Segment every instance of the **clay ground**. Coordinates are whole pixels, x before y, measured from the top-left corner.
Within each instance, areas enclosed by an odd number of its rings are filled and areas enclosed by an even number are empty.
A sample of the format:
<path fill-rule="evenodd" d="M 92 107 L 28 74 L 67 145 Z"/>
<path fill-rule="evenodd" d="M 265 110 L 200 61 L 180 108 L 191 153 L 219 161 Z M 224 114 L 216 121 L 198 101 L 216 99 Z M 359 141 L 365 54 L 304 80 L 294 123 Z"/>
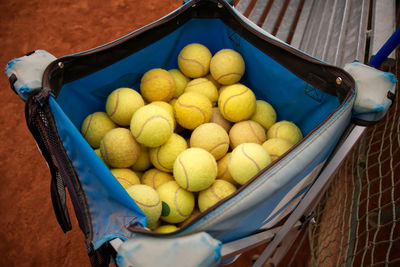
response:
<path fill-rule="evenodd" d="M 0 39 L 1 43 L 0 64 L 1 68 L 0 81 L 1 94 L 0 103 L 0 192 L 0 266 L 90 266 L 81 232 L 72 211 L 73 230 L 64 234 L 58 225 L 52 207 L 49 188 L 50 174 L 46 164 L 38 150 L 25 122 L 24 111 L 24 103 L 11 90 L 4 70 L 8 61 L 21 56 L 32 50 L 45 49 L 57 57 L 86 50 L 114 40 L 163 16 L 177 8 L 182 4 L 181 0 L 158 1 L 154 0 L 139 1 L 117 0 L 110 1 L 100 0 L 95 1 L 83 0 L 78 1 L 70 0 L 54 1 L 42 0 L 24 1 L 20 0 L 12 1 L 1 0 L 0 5 Z"/>
<path fill-rule="evenodd" d="M 70 205 L 73 230 L 64 234 L 58 225 L 52 207 L 49 188 L 50 174 L 43 158 L 37 148 L 35 142 L 26 125 L 24 114 L 24 103 L 10 89 L 4 70 L 8 61 L 37 49 L 44 49 L 58 57 L 86 50 L 114 40 L 132 31 L 150 23 L 176 9 L 182 4 L 182 0 L 155 0 L 139 1 L 117 0 L 110 1 L 68 0 L 53 1 L 45 0 L 34 0 L 28 1 L 16 0 L 12 1 L 0 0 L 0 64 L 2 71 L 0 78 L 1 97 L 0 102 L 0 218 L 0 266 L 90 266 L 81 232 Z M 249 266 L 252 254 L 248 254 L 234 266 Z"/>

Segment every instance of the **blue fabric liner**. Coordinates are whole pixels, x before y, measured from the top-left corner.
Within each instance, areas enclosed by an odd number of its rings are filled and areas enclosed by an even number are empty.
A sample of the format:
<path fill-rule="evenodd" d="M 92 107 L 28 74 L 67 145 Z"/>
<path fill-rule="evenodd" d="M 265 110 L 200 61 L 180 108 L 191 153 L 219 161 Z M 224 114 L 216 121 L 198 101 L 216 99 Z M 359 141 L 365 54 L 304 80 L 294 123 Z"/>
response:
<path fill-rule="evenodd" d="M 139 91 L 140 80 L 143 74 L 153 68 L 162 68 L 167 69 L 178 68 L 177 57 L 181 49 L 186 45 L 194 42 L 203 44 L 209 48 L 212 54 L 224 48 L 231 48 L 241 53 L 246 63 L 246 70 L 241 82 L 253 90 L 257 98 L 267 101 L 277 110 L 278 120 L 289 120 L 295 122 L 301 129 L 304 136 L 323 121 L 341 104 L 336 97 L 317 90 L 318 98 L 304 91 L 312 89 L 309 85 L 255 47 L 228 27 L 220 19 L 192 19 L 167 36 L 137 52 L 101 70 L 87 76 L 64 85 L 61 89 L 56 101 L 50 100 L 51 105 L 64 146 L 77 171 L 82 183 L 88 202 L 95 234 L 94 241 L 97 247 L 115 235 L 119 235 L 129 238 L 129 234 L 125 230 L 116 228 L 115 218 L 132 218 L 137 216 L 139 222 L 144 225 L 144 216 L 116 180 L 79 133 L 81 124 L 87 115 L 97 111 L 105 111 L 105 102 L 109 93 L 120 87 L 129 87 Z M 242 229 L 249 229 L 248 224 L 256 226 L 261 223 L 290 188 L 294 185 L 311 170 L 311 166 L 301 171 L 299 177 L 294 177 L 292 182 L 280 191 L 275 193 L 274 197 L 263 204 L 264 213 L 250 211 L 230 232 L 216 237 L 224 240 L 233 239 L 237 236 L 242 236 Z M 327 148 L 326 153 L 315 158 L 315 165 L 326 159 L 332 148 Z"/>

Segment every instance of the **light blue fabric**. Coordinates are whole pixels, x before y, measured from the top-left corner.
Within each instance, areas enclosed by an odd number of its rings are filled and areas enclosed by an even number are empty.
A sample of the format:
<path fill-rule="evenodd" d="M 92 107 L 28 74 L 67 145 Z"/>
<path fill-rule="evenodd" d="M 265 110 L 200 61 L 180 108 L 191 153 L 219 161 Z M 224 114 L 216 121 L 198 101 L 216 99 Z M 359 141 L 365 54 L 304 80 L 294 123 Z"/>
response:
<path fill-rule="evenodd" d="M 375 122 L 380 120 L 386 114 L 393 101 L 388 98 L 388 92 L 390 92 L 394 95 L 396 90 L 395 86 L 397 81 L 396 77 L 391 73 L 382 71 L 359 62 L 353 62 L 345 65 L 344 69 L 353 77 L 356 83 L 357 92 L 356 93 L 356 98 L 353 110 L 353 117 L 359 119 L 366 121 Z"/>
<path fill-rule="evenodd" d="M 187 267 L 214 266 L 218 266 L 220 261 L 221 256 L 220 252 L 222 243 L 216 240 L 206 233 L 203 232 L 185 236 L 172 238 L 164 237 L 153 237 L 145 235 L 137 234 L 131 239 L 123 243 L 118 249 L 117 264 L 122 267 L 137 266 L 147 267 L 160 266 Z"/>
<path fill-rule="evenodd" d="M 17 79 L 14 84 L 14 87 L 19 96 L 25 101 L 26 101 L 31 93 L 37 90 L 41 89 L 43 72 L 50 63 L 56 59 L 53 55 L 44 50 L 37 50 L 33 53 L 19 58 L 16 58 L 8 62 L 5 71 L 9 78 L 13 73 Z"/>

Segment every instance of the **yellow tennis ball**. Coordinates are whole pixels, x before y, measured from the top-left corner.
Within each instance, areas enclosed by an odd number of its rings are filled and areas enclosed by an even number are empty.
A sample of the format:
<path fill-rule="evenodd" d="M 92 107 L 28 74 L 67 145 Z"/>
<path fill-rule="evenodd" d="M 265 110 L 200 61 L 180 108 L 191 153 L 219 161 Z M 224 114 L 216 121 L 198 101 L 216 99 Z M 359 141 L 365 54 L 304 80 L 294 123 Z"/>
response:
<path fill-rule="evenodd" d="M 115 90 L 107 97 L 106 104 L 106 112 L 114 122 L 121 126 L 128 126 L 130 122 L 131 118 L 138 108 L 144 106 L 144 101 L 142 97 L 139 93 L 134 90 L 130 88 L 120 88 Z"/>
<path fill-rule="evenodd" d="M 175 109 L 175 114 L 177 121 L 182 127 L 192 130 L 198 126 L 209 121 L 211 117 L 212 110 L 212 106 L 211 102 L 207 97 L 202 94 L 195 92 L 188 92 L 181 95 L 176 102 L 174 107 Z"/>
<path fill-rule="evenodd" d="M 212 55 L 208 48 L 202 44 L 196 43 L 192 43 L 185 46 L 180 52 L 178 56 L 178 64 L 179 68 L 183 74 L 191 78 L 198 78 L 204 76 L 209 73 L 209 68 Z"/>
<path fill-rule="evenodd" d="M 300 141 L 303 137 L 302 133 L 298 126 L 292 122 L 286 121 L 281 121 L 279 122 L 278 122 L 273 125 L 268 129 L 267 134 L 268 139 L 275 138 L 279 138 L 287 140 L 294 145 L 295 144 Z"/>
<path fill-rule="evenodd" d="M 153 101 L 155 102 L 151 102 L 150 104 L 159 106 L 163 108 L 170 114 L 174 124 L 174 130 L 176 126 L 175 116 L 175 112 L 173 106 L 169 103 L 162 101 Z"/>
<path fill-rule="evenodd" d="M 165 234 L 174 232 L 180 229 L 176 226 L 172 224 L 167 224 L 169 225 L 162 225 L 155 229 L 153 230 L 156 232 L 161 233 L 165 233 Z"/>
<path fill-rule="evenodd" d="M 131 132 L 138 142 L 148 147 L 155 147 L 159 146 L 163 144 L 169 139 L 173 132 L 174 128 L 173 118 L 171 116 L 165 109 L 156 105 L 149 104 L 144 106 L 136 111 L 132 118 L 130 126 Z"/>
<path fill-rule="evenodd" d="M 291 148 L 294 145 L 287 140 L 278 138 L 271 138 L 264 142 L 262 145 L 266 151 L 267 151 L 270 156 L 272 161 L 276 160 L 278 158 Z"/>
<path fill-rule="evenodd" d="M 146 216 L 146 226 L 150 228 L 159 220 L 161 214 L 162 208 L 160 198 L 156 190 L 149 186 L 141 184 L 133 185 L 126 189 L 128 193 L 138 206 L 143 212 Z"/>
<path fill-rule="evenodd" d="M 84 120 L 81 127 L 81 132 L 86 141 L 94 148 L 99 148 L 101 140 L 108 131 L 117 127 L 115 123 L 111 120 L 107 114 L 103 112 L 96 112 L 87 116 Z"/>
<path fill-rule="evenodd" d="M 173 174 L 175 179 L 180 186 L 187 190 L 194 192 L 203 190 L 209 187 L 214 181 L 216 177 L 217 173 L 217 164 L 215 159 L 212 154 L 205 150 L 200 148 L 189 148 L 181 153 L 177 158 L 174 164 Z"/>
<path fill-rule="evenodd" d="M 161 226 L 161 220 L 157 220 L 156 224 L 155 222 L 151 227 L 148 227 L 149 229 L 154 231 L 155 229 Z"/>
<path fill-rule="evenodd" d="M 146 170 L 151 167 L 151 163 L 149 153 L 149 148 L 141 144 L 140 147 L 141 145 L 140 153 L 135 163 L 131 168 L 134 171 L 142 171 Z"/>
<path fill-rule="evenodd" d="M 266 151 L 261 145 L 253 143 L 243 143 L 238 146 L 233 150 L 228 163 L 228 169 L 233 178 L 238 184 L 243 185 L 252 178 L 263 169 L 271 163 L 270 157 Z"/>
<path fill-rule="evenodd" d="M 257 100 L 256 102 L 256 106 L 255 111 L 251 117 L 250 119 L 257 122 L 261 125 L 267 130 L 276 122 L 277 116 L 276 112 L 272 105 L 265 101 L 261 100 Z"/>
<path fill-rule="evenodd" d="M 245 121 L 237 122 L 232 127 L 229 133 L 229 137 L 231 142 L 232 149 L 236 148 L 239 145 L 243 143 L 256 143 L 261 145 L 267 140 L 265 130 L 260 124 L 254 121 L 250 120 Z"/>
<path fill-rule="evenodd" d="M 173 133 L 166 143 L 158 147 L 150 149 L 150 159 L 153 165 L 158 169 L 162 171 L 169 172 L 173 173 L 173 166 L 176 159 L 178 155 L 182 152 L 187 149 L 187 143 L 184 138 L 177 134 Z"/>
<path fill-rule="evenodd" d="M 173 176 L 169 173 L 158 170 L 159 169 L 152 168 L 144 173 L 141 179 L 142 184 L 145 184 L 152 187 L 152 188 L 156 189 L 163 184 L 167 182 L 172 181 L 174 180 Z"/>
<path fill-rule="evenodd" d="M 150 70 L 144 74 L 141 80 L 140 87 L 140 91 L 143 96 L 148 102 L 157 101 L 164 101 L 168 102 L 174 96 L 175 90 L 175 83 L 174 79 L 171 74 L 167 71 L 160 68 Z"/>
<path fill-rule="evenodd" d="M 126 168 L 120 168 L 116 169 L 112 169 L 110 170 L 111 172 L 122 186 L 126 189 L 131 186 L 136 184 L 140 184 L 140 180 L 139 178 L 134 171 L 131 170 Z"/>
<path fill-rule="evenodd" d="M 234 50 L 230 49 L 222 49 L 215 54 L 212 58 L 210 62 L 210 72 L 214 78 L 218 83 L 226 85 L 231 84 L 237 83 L 242 77 L 245 71 L 245 63 L 243 57 L 239 53 Z"/>
<path fill-rule="evenodd" d="M 140 180 L 141 180 L 144 173 L 139 171 L 134 171 L 136 175 L 137 175 Z"/>
<path fill-rule="evenodd" d="M 234 185 L 236 185 L 237 184 L 235 180 L 234 181 L 228 169 L 228 166 L 229 158 L 231 154 L 231 152 L 229 152 L 223 157 L 219 160 L 217 162 L 218 171 L 217 175 L 217 179 L 224 180 Z"/>
<path fill-rule="evenodd" d="M 107 163 L 101 153 L 100 148 L 94 150 L 97 155 L 108 168 L 110 168 L 109 164 Z"/>
<path fill-rule="evenodd" d="M 168 70 L 168 71 L 172 76 L 175 82 L 175 92 L 173 96 L 174 98 L 178 98 L 183 93 L 186 86 L 189 81 L 189 78 L 184 75 L 180 70 L 176 69 L 170 69 L 172 70 Z"/>
<path fill-rule="evenodd" d="M 173 181 L 170 181 L 158 187 L 157 192 L 159 195 L 162 203 L 162 207 L 161 220 L 170 223 L 178 223 L 183 221 L 188 218 L 191 214 L 194 208 L 195 202 L 193 194 L 179 186 L 177 182 Z"/>
<path fill-rule="evenodd" d="M 224 88 L 219 97 L 218 102 L 218 106 L 221 113 L 224 118 L 232 122 L 236 122 L 248 119 L 252 116 L 255 110 L 256 100 L 254 93 L 250 89 L 244 85 L 240 84 L 234 84 L 228 86 Z"/>
<path fill-rule="evenodd" d="M 201 212 L 203 212 L 214 205 L 221 200 L 227 197 L 232 194 L 236 191 L 236 187 L 232 184 L 224 180 L 218 180 L 218 179 L 214 181 L 214 182 L 210 187 L 200 192 L 198 196 L 198 205 Z"/>
<path fill-rule="evenodd" d="M 132 166 L 136 161 L 140 153 L 140 145 L 136 141 L 129 130 L 124 128 L 115 128 L 110 131 L 105 135 L 100 144 L 100 150 L 102 155 L 105 160 L 111 167 L 116 168 L 126 168 Z"/>
<path fill-rule="evenodd" d="M 227 133 L 224 128 L 219 125 L 215 123 L 206 123 L 197 127 L 192 133 L 190 139 L 190 147 L 195 147 L 202 148 L 211 153 L 215 158 L 217 160 L 223 157 L 227 152 L 229 148 L 229 137 Z"/>
<path fill-rule="evenodd" d="M 198 79 L 194 79 L 187 83 L 186 87 L 185 88 L 185 92 L 197 92 L 202 94 L 206 96 L 211 102 L 213 106 L 215 105 L 218 99 L 218 91 L 214 84 L 212 82 L 205 78 L 196 78 Z"/>
<path fill-rule="evenodd" d="M 212 110 L 212 114 L 210 120 L 210 122 L 216 123 L 217 124 L 224 128 L 228 134 L 232 126 L 232 122 L 229 121 L 224 118 L 221 114 L 218 107 L 213 107 Z"/>

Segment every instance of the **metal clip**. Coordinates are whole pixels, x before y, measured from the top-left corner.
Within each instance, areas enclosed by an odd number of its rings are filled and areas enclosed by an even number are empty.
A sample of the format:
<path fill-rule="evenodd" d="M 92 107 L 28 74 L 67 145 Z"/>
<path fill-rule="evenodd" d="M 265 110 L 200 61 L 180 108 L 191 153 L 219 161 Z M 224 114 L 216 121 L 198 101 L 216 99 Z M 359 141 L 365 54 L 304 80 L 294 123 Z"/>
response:
<path fill-rule="evenodd" d="M 309 223 L 314 224 L 316 223 L 315 219 L 316 213 L 317 212 L 313 211 L 308 215 L 304 215 L 298 220 L 302 223 L 301 224 L 298 228 L 298 230 L 300 230 L 306 225 Z"/>

